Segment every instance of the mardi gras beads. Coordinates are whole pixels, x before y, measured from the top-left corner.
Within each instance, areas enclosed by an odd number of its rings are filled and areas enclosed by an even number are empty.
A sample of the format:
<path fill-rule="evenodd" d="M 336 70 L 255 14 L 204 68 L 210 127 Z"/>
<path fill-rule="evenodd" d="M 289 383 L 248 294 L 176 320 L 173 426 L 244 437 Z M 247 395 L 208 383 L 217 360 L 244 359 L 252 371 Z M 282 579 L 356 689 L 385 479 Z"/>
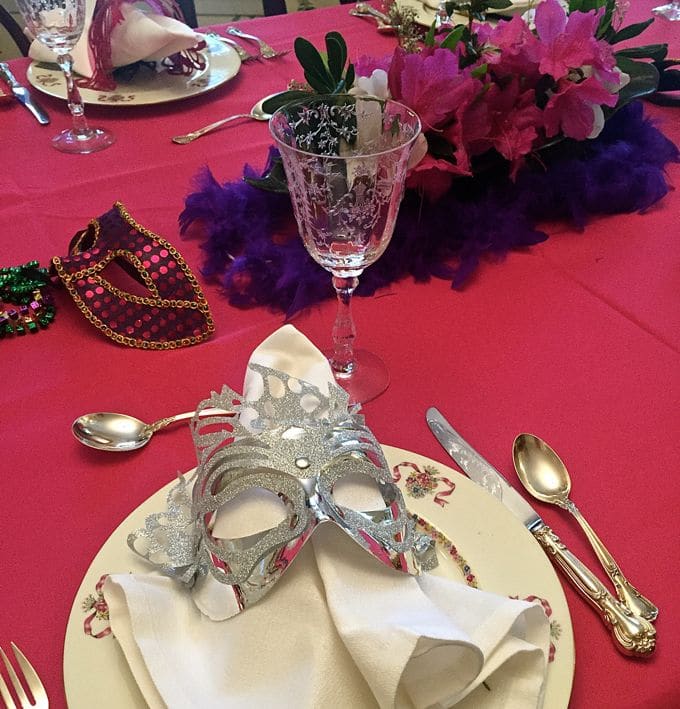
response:
<path fill-rule="evenodd" d="M 49 284 L 49 275 L 47 269 L 40 268 L 37 261 L 31 261 L 23 265 L 0 268 L 0 339 L 13 335 L 23 336 L 28 333 L 35 334 L 41 329 L 45 329 L 53 320 L 55 315 L 55 308 L 50 294 L 44 290 Z"/>

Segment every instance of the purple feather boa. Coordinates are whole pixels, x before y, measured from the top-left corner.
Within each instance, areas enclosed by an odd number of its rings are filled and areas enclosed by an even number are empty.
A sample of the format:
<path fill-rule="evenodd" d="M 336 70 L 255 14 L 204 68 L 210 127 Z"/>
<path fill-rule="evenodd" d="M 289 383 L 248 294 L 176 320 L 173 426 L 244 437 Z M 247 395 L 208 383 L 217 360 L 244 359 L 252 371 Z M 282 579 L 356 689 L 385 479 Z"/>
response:
<path fill-rule="evenodd" d="M 458 179 L 449 193 L 432 205 L 413 189 L 406 191 L 391 244 L 384 255 L 362 275 L 357 295 L 371 295 L 379 288 L 408 275 L 423 283 L 433 277 L 451 279 L 453 289 L 463 287 L 483 257 L 500 258 L 510 250 L 529 246 L 549 238 L 536 227 L 541 221 L 562 219 L 582 230 L 592 214 L 642 212 L 662 198 L 670 188 L 663 169 L 667 163 L 680 161 L 680 150 L 644 116 L 641 102 L 633 102 L 609 119 L 598 139 L 582 142 L 565 141 L 541 154 L 541 164 L 528 165 L 511 181 L 503 164 L 484 170 L 475 177 Z M 289 315 L 333 295 L 329 275 L 309 257 L 297 233 L 288 195 L 263 191 L 240 180 L 220 185 L 206 166 L 196 178 L 196 191 L 189 195 L 179 219 L 181 235 L 202 237 L 206 258 L 201 272 L 207 278 L 220 279 L 230 303 L 240 307 L 265 305 Z M 260 176 L 249 166 L 245 166 L 244 176 Z M 276 154 L 272 147 L 265 173 Z"/>

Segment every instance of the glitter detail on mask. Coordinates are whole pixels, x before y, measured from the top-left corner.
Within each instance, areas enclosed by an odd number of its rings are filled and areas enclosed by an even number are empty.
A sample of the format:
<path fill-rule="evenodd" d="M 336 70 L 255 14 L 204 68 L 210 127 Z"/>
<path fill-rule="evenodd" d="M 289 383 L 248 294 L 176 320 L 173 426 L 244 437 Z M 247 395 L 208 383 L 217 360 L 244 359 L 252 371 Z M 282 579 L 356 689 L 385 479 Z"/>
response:
<path fill-rule="evenodd" d="M 200 403 L 191 423 L 198 460 L 190 503 L 187 482 L 182 480 L 169 497 L 168 512 L 150 515 L 144 528 L 128 536 L 128 545 L 163 572 L 189 584 L 207 574 L 232 589 L 236 602 L 232 615 L 264 597 L 289 566 L 318 524 L 332 521 L 372 555 L 391 568 L 413 575 L 437 565 L 433 541 L 415 532 L 415 522 L 407 512 L 401 491 L 394 482 L 380 445 L 355 409 L 348 410 L 348 394 L 333 383 L 327 395 L 311 384 L 269 368 L 251 363 L 248 369 L 262 380 L 262 394 L 257 400 L 246 400 L 227 386 Z M 241 494 L 260 490 L 275 494 L 282 503 L 286 518 L 270 529 L 238 537 L 218 538 L 212 533 L 218 511 Z M 345 477 L 354 477 L 372 483 L 383 500 L 380 509 L 353 509 L 334 500 L 334 486 Z M 236 415 L 199 416 L 202 411 L 211 408 L 233 411 Z"/>

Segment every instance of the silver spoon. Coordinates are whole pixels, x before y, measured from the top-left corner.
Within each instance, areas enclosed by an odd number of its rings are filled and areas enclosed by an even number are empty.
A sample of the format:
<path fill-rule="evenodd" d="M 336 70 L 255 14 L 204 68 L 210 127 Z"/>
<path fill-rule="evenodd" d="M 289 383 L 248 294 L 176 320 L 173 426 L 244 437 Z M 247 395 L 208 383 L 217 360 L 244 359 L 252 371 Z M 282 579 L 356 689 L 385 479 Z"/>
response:
<path fill-rule="evenodd" d="M 531 434 L 523 433 L 516 437 L 513 446 L 513 459 L 516 471 L 520 480 L 529 493 L 537 499 L 550 504 L 554 504 L 570 512 L 576 519 L 588 538 L 592 547 L 615 588 L 618 598 L 637 616 L 652 621 L 658 617 L 658 608 L 641 594 L 624 576 L 615 560 L 578 509 L 569 498 L 571 483 L 567 468 L 550 446 L 539 438 Z"/>
<path fill-rule="evenodd" d="M 105 412 L 92 413 L 81 416 L 72 423 L 72 431 L 77 440 L 85 445 L 96 449 L 117 452 L 126 452 L 141 448 L 147 444 L 154 433 L 175 422 L 192 418 L 195 412 L 191 411 L 160 419 L 150 425 L 132 416 L 125 414 Z M 205 416 L 229 413 L 219 409 L 205 409 L 198 415 Z"/>
<path fill-rule="evenodd" d="M 272 114 L 266 113 L 263 109 L 263 105 L 265 101 L 279 94 L 273 94 L 263 98 L 254 105 L 249 113 L 236 114 L 222 119 L 184 135 L 176 136 L 172 138 L 172 142 L 179 144 L 187 144 L 204 135 L 215 130 L 227 123 L 240 118 L 247 118 L 259 121 L 268 121 Z"/>

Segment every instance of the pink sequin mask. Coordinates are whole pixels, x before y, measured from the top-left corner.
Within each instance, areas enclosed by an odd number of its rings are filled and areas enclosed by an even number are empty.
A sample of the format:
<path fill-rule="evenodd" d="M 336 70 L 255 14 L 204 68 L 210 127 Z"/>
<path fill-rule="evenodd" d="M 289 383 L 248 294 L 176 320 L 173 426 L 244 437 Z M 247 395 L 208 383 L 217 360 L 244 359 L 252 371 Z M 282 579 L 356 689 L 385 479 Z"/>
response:
<path fill-rule="evenodd" d="M 108 337 L 122 344 L 145 349 L 169 349 L 196 344 L 208 338 L 215 330 L 209 306 L 193 274 L 180 254 L 168 241 L 144 228 L 133 219 L 122 204 L 116 203 L 112 209 L 91 223 L 88 228 L 75 236 L 69 247 L 69 256 L 52 258 L 53 269 L 87 319 Z M 122 277 L 127 283 L 113 284 Z"/>
<path fill-rule="evenodd" d="M 129 536 L 128 544 L 137 553 L 185 583 L 200 585 L 211 578 L 232 589 L 220 617 L 232 616 L 262 598 L 278 581 L 319 524 L 333 522 L 384 565 L 402 572 L 413 574 L 436 565 L 431 538 L 416 533 L 414 519 L 407 513 L 401 491 L 394 483 L 382 450 L 361 416 L 347 411 L 348 396 L 345 391 L 332 384 L 327 397 L 311 384 L 251 362 L 249 369 L 262 377 L 263 393 L 257 401 L 245 401 L 228 386 L 200 404 L 191 425 L 199 463 L 191 497 L 184 479 L 169 494 L 167 512 L 149 516 L 145 528 Z M 271 494 L 283 503 L 284 517 L 276 526 L 243 536 L 217 537 L 213 528 L 217 513 L 245 493 L 255 492 Z M 382 502 L 379 509 L 354 509 L 336 500 L 335 487 L 342 479 L 364 477 L 376 488 Z M 233 415 L 217 415 L 199 418 L 201 412 L 211 408 L 233 411 Z"/>

